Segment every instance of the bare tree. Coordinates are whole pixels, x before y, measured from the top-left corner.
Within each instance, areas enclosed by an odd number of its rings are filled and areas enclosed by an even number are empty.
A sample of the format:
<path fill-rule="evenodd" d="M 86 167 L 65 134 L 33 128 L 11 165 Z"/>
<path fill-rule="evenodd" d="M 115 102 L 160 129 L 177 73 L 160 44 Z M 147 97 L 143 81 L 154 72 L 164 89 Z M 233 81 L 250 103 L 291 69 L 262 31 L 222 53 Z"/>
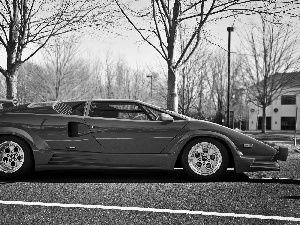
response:
<path fill-rule="evenodd" d="M 54 100 L 65 100 L 70 98 L 74 91 L 78 91 L 78 87 L 80 86 L 88 80 L 90 74 L 89 69 L 84 61 L 79 57 L 80 51 L 80 42 L 78 38 L 74 35 L 69 37 L 57 37 L 53 40 L 53 44 L 43 51 L 44 52 L 45 70 L 45 74 L 42 76 L 38 76 L 42 79 L 39 81 L 43 84 L 45 89 L 49 90 L 45 92 L 50 94 L 46 98 Z"/>
<path fill-rule="evenodd" d="M 148 83 L 146 79 L 148 74 L 147 70 L 138 65 L 134 68 L 127 63 L 124 57 L 120 56 L 115 56 L 111 50 L 107 50 L 104 55 L 102 66 L 101 78 L 102 92 L 97 95 L 98 97 L 107 98 L 123 98 L 127 98 L 143 100 L 147 100 L 150 95 L 150 89 L 147 88 Z"/>
<path fill-rule="evenodd" d="M 33 62 L 29 61 L 28 61 L 21 65 L 19 70 L 18 71 L 18 83 L 17 87 L 18 91 L 16 96 L 20 104 L 22 104 L 30 102 L 35 102 L 49 100 L 44 98 L 45 88 L 40 81 L 42 81 L 38 78 L 41 76 L 46 76 L 46 73 L 45 68 Z"/>
<path fill-rule="evenodd" d="M 114 89 L 113 89 L 115 77 L 114 68 L 114 64 L 112 52 L 109 50 L 107 50 L 105 54 L 105 60 L 104 65 L 105 69 L 104 69 L 106 84 L 105 82 L 106 94 L 105 98 L 114 98 Z"/>
<path fill-rule="evenodd" d="M 271 10 L 274 8 L 266 6 L 279 3 L 271 1 L 266 2 L 262 0 L 253 1 L 247 0 L 228 0 L 224 1 L 218 0 L 209 1 L 203 0 L 192 0 L 188 1 L 178 0 L 151 0 L 150 4 L 147 4 L 143 1 L 136 1 L 132 3 L 126 2 L 122 4 L 119 0 L 115 0 L 120 11 L 126 18 L 133 28 L 139 33 L 143 40 L 154 48 L 167 64 L 168 72 L 168 82 L 167 105 L 168 109 L 178 111 L 178 92 L 177 88 L 178 78 L 178 71 L 180 67 L 188 61 L 195 51 L 200 43 L 201 39 L 206 38 L 205 33 L 205 29 L 208 24 L 231 16 L 236 16 L 245 12 L 250 13 L 278 13 Z M 179 52 L 178 41 L 179 31 L 184 24 L 189 28 L 188 35 L 188 40 L 185 44 L 183 51 Z M 276 10 L 284 10 L 284 7 L 277 7 Z M 288 5 L 293 5 L 294 1 L 290 1 Z"/>
<path fill-rule="evenodd" d="M 199 48 L 195 54 L 191 58 L 188 62 L 184 64 L 179 72 L 179 89 L 178 87 L 179 93 L 179 109 L 181 113 L 187 115 L 191 115 L 193 111 L 197 110 L 198 117 L 201 117 L 201 107 L 203 99 L 202 98 L 204 89 L 204 85 L 206 81 L 205 72 L 206 66 L 209 59 L 210 54 L 207 48 L 206 49 L 204 44 L 201 46 L 204 48 Z"/>
<path fill-rule="evenodd" d="M 262 117 L 262 132 L 266 133 L 266 107 L 270 105 L 281 93 L 290 81 L 291 77 L 286 76 L 286 72 L 295 71 L 294 67 L 299 64 L 299 56 L 297 48 L 298 43 L 297 38 L 293 33 L 293 31 L 290 26 L 283 24 L 275 24 L 272 18 L 261 16 L 260 24 L 256 24 L 251 31 L 248 32 L 246 38 L 248 56 L 246 61 L 247 65 L 245 72 L 245 82 L 248 87 L 250 101 L 262 108 L 263 112 Z"/>
<path fill-rule="evenodd" d="M 25 62 L 20 68 L 18 72 L 19 79 L 18 84 L 18 94 L 17 96 L 20 102 L 24 103 L 25 102 L 55 100 L 65 100 L 83 98 L 86 93 L 84 87 L 88 82 L 91 75 L 90 68 L 87 63 L 82 60 L 79 55 L 80 43 L 74 36 L 61 38 L 59 36 L 52 40 L 50 45 L 42 51 L 45 60 L 40 60 L 39 65 L 30 61 Z"/>
<path fill-rule="evenodd" d="M 0 45 L 6 52 L 7 59 L 6 64 L 6 68 L 0 67 L 0 71 L 5 77 L 7 89 L 6 94 L 6 99 L 11 99 L 17 96 L 17 72 L 21 64 L 25 62 L 32 57 L 41 49 L 46 45 L 51 38 L 57 35 L 80 29 L 84 26 L 90 25 L 95 22 L 99 25 L 107 20 L 100 20 L 99 17 L 105 15 L 106 7 L 111 3 L 108 1 L 84 0 L 60 0 L 56 1 L 34 0 L 0 0 Z M 27 49 L 26 55 L 22 53 Z"/>
<path fill-rule="evenodd" d="M 233 55 L 231 64 L 232 64 L 231 78 L 230 99 L 230 105 L 231 109 L 234 113 L 233 117 L 234 121 L 239 121 L 243 120 L 244 121 L 247 119 L 248 115 L 247 107 L 246 88 L 243 81 L 243 72 L 245 65 L 244 57 L 240 55 Z"/>
<path fill-rule="evenodd" d="M 212 118 L 213 121 L 220 124 L 223 124 L 225 117 L 225 111 L 227 111 L 227 93 L 228 95 L 227 84 L 228 81 L 227 76 L 227 65 L 226 52 L 219 49 L 210 55 L 206 63 L 204 64 L 202 72 L 204 78 L 202 78 L 202 84 L 205 80 L 204 86 L 201 87 L 201 94 L 204 96 L 198 100 L 202 102 L 206 99 L 205 106 L 205 116 Z M 231 66 L 232 70 L 231 77 L 230 101 L 230 111 L 234 111 L 234 116 L 240 115 L 243 108 L 241 92 L 245 89 L 241 78 L 243 73 L 242 57 L 233 57 L 231 61 Z"/>
<path fill-rule="evenodd" d="M 207 113 L 208 111 L 206 106 L 207 102 L 206 100 L 207 98 L 207 90 L 208 83 L 206 78 L 207 76 L 208 65 L 206 62 L 201 69 L 202 70 L 198 73 L 199 77 L 198 96 L 197 101 L 199 102 L 195 102 L 194 107 L 196 109 L 197 113 L 197 118 L 200 119 L 205 119 L 208 113 Z"/>
<path fill-rule="evenodd" d="M 5 85 L 5 81 L 6 80 L 2 79 L 2 77 L 0 77 L 0 98 L 3 98 L 4 100 L 5 96 L 4 98 L 6 89 Z"/>
<path fill-rule="evenodd" d="M 226 65 L 226 61 L 225 52 L 221 52 L 220 50 L 213 55 L 209 64 L 210 68 L 207 79 L 208 79 L 208 86 L 210 90 L 210 96 L 211 102 L 213 102 L 216 113 L 216 115 L 214 121 L 217 123 L 222 124 L 222 119 L 224 119 L 224 117 L 226 98 L 227 77 L 226 70 L 227 69 Z"/>

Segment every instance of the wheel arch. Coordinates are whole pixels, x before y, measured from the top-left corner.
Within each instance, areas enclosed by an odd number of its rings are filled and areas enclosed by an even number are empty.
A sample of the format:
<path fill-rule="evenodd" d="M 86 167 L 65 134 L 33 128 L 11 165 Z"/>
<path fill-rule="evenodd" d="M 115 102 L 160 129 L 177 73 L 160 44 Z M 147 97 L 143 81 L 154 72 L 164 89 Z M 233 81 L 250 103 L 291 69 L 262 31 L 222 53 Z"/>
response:
<path fill-rule="evenodd" d="M 47 164 L 52 155 L 52 152 L 48 151 L 50 148 L 47 143 L 43 140 L 35 133 L 29 130 L 28 131 L 26 130 L 15 127 L 0 127 L 0 137 L 5 136 L 14 136 L 19 138 L 26 142 L 26 144 L 30 146 L 29 147 L 33 156 L 33 161 L 35 165 L 38 164 Z"/>
<path fill-rule="evenodd" d="M 16 127 L 0 127 L 0 136 L 2 136 L 9 135 L 18 137 L 22 139 L 29 144 L 30 148 L 33 150 L 44 150 L 49 149 L 49 148 L 48 144 L 44 141 L 35 133 L 29 130 L 23 129 Z"/>
<path fill-rule="evenodd" d="M 216 134 L 210 133 L 208 134 L 202 134 L 192 135 L 181 148 L 176 160 L 174 167 L 175 168 L 182 168 L 181 161 L 181 155 L 182 155 L 184 150 L 189 143 L 197 139 L 202 138 L 209 138 L 217 140 L 225 147 L 228 153 L 229 157 L 229 163 L 228 167 L 231 168 L 235 168 L 234 155 L 233 153 L 236 149 L 235 145 L 233 143 L 230 139 L 225 136 L 221 134 Z"/>
<path fill-rule="evenodd" d="M 18 128 L 10 127 L 1 127 L 0 130 L 0 137 L 7 136 L 12 136 L 17 137 L 21 139 L 26 142 L 29 146 L 31 150 L 32 150 L 37 147 L 34 144 L 32 137 L 26 132 L 25 131 Z"/>

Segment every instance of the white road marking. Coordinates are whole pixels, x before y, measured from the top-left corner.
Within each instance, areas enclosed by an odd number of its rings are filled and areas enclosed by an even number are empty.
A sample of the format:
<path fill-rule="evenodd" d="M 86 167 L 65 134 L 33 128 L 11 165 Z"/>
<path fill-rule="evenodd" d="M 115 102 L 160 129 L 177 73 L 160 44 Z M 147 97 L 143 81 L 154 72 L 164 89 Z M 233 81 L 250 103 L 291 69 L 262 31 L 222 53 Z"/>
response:
<path fill-rule="evenodd" d="M 154 139 L 172 139 L 174 137 L 151 137 Z"/>
<path fill-rule="evenodd" d="M 292 221 L 300 221 L 300 218 L 290 217 L 273 216 L 255 215 L 247 214 L 225 213 L 214 212 L 196 211 L 184 210 L 162 209 L 153 208 L 131 207 L 112 206 L 96 205 L 73 204 L 52 203 L 36 202 L 14 201 L 6 201 L 0 200 L 0 204 L 11 205 L 16 205 L 39 206 L 53 207 L 72 208 L 77 208 L 98 209 L 111 210 L 134 211 L 146 212 L 161 213 L 181 214 L 198 215 L 212 216 L 227 217 L 245 218 L 252 219 L 271 220 Z"/>

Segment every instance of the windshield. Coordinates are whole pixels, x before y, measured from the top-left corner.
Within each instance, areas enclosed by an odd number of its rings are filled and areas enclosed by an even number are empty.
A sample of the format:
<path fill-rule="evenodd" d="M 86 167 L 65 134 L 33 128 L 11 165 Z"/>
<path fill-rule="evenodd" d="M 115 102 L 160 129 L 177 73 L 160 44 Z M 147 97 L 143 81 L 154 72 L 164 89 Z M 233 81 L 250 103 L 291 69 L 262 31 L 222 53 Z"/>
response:
<path fill-rule="evenodd" d="M 172 115 L 186 119 L 192 119 L 192 118 L 178 113 L 170 110 L 164 109 L 162 109 Z"/>

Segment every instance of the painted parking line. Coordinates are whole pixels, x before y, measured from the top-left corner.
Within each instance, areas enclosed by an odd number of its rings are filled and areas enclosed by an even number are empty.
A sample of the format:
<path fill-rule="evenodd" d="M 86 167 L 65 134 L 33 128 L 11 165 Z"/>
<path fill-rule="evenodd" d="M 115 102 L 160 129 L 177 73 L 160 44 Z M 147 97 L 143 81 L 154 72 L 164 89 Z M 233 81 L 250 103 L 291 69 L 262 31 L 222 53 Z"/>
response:
<path fill-rule="evenodd" d="M 0 200 L 0 204 L 11 205 L 18 205 L 35 206 L 54 207 L 71 208 L 75 208 L 98 209 L 110 210 L 133 211 L 147 212 L 158 213 L 163 213 L 178 214 L 201 215 L 207 216 L 230 217 L 243 218 L 254 219 L 269 220 L 292 221 L 300 221 L 300 218 L 291 217 L 271 216 L 257 215 L 247 214 L 225 213 L 214 212 L 196 211 L 185 210 L 163 209 L 153 208 L 131 207 L 111 206 L 99 205 L 95 205 L 73 204 L 52 203 L 36 202 L 14 201 L 4 201 Z"/>

